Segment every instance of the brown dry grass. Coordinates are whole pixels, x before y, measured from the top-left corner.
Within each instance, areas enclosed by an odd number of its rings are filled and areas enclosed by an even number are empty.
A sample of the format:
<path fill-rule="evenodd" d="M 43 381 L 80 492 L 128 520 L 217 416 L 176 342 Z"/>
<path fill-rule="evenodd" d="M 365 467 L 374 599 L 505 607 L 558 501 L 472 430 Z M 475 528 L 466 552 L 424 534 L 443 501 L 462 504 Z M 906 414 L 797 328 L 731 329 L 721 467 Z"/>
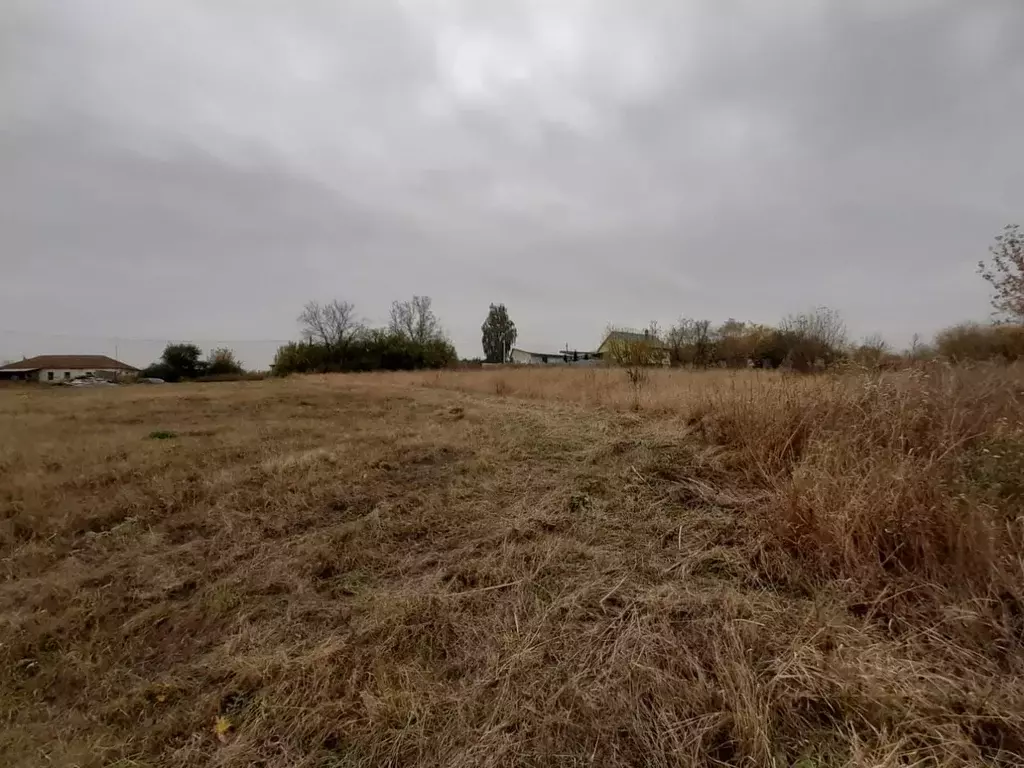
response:
<path fill-rule="evenodd" d="M 492 394 L 532 400 L 547 400 L 601 407 L 634 408 L 636 392 L 621 369 L 602 367 L 585 368 L 529 366 L 509 367 L 471 371 L 429 371 L 414 373 L 376 374 L 377 380 L 484 394 Z M 718 393 L 726 390 L 759 393 L 784 381 L 791 386 L 797 386 L 800 378 L 786 377 L 779 371 L 718 369 L 687 372 L 656 368 L 646 372 L 646 382 L 640 390 L 640 406 L 647 410 L 676 412 L 711 393 Z"/>
<path fill-rule="evenodd" d="M 856 766 L 1020 764 L 1024 761 L 1022 498 L 1024 491 L 1024 376 L 1015 369 L 935 369 L 874 378 L 656 372 L 637 411 L 618 371 L 490 371 L 432 374 L 309 377 L 278 381 L 84 391 L 11 388 L 0 392 L 0 714 L 0 751 L 6 765 L 354 766 L 399 765 L 745 765 Z"/>

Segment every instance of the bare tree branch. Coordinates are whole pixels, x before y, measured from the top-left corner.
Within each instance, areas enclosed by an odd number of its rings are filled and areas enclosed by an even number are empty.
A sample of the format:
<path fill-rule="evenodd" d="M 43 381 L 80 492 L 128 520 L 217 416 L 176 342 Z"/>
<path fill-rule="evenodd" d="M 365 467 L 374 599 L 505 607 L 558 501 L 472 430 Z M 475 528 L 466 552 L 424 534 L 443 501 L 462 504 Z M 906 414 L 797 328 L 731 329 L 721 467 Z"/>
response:
<path fill-rule="evenodd" d="M 996 312 L 1018 321 L 1024 321 L 1024 232 L 1019 225 L 1007 225 L 999 236 L 995 237 L 995 242 L 990 248 L 991 264 L 987 265 L 983 262 L 979 262 L 978 271 L 993 287 L 992 305 Z"/>
<path fill-rule="evenodd" d="M 420 343 L 444 339 L 445 335 L 439 320 L 432 309 L 432 299 L 428 296 L 414 296 L 408 301 L 397 301 L 393 302 L 390 312 L 389 330 L 415 342 Z"/>
<path fill-rule="evenodd" d="M 692 365 L 707 367 L 713 361 L 715 344 L 709 320 L 697 320 L 685 317 L 680 319 L 676 325 L 669 329 L 667 336 L 667 341 L 671 351 L 674 364 Z"/>
<path fill-rule="evenodd" d="M 302 326 L 302 335 L 306 340 L 314 341 L 332 349 L 344 346 L 359 336 L 363 331 L 363 325 L 356 317 L 354 305 L 348 302 L 335 300 L 323 305 L 315 301 L 307 303 L 297 320 Z"/>

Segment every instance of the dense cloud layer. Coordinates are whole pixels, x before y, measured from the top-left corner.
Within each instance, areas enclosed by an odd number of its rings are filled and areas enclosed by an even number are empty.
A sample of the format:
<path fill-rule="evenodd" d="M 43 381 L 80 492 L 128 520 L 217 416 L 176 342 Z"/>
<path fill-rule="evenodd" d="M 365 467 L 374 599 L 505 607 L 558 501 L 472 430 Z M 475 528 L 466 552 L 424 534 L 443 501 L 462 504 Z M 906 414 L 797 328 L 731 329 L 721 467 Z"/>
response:
<path fill-rule="evenodd" d="M 668 323 L 680 314 L 767 321 L 821 302 L 841 309 L 854 333 L 884 332 L 896 344 L 961 319 L 987 316 L 986 291 L 973 266 L 1002 224 L 1023 218 L 1024 6 L 1017 2 L 645 2 L 610 0 L 264 2 L 15 0 L 0 17 L 0 216 L 4 258 L 0 292 L 0 357 L 59 351 L 108 352 L 114 336 L 136 363 L 150 360 L 160 344 L 126 339 L 196 338 L 206 346 L 231 341 L 251 364 L 267 364 L 276 340 L 296 335 L 295 315 L 307 299 L 348 298 L 372 321 L 383 322 L 391 299 L 429 293 L 462 355 L 479 355 L 479 327 L 492 300 L 507 303 L 524 347 L 594 346 L 605 324 Z"/>

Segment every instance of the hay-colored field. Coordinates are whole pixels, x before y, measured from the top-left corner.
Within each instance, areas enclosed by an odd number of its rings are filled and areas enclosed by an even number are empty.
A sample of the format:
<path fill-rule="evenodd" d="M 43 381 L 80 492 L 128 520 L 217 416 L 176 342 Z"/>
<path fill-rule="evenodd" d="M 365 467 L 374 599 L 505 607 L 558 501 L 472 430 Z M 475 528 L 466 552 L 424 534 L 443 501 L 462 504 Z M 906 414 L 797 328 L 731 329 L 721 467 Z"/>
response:
<path fill-rule="evenodd" d="M 1021 765 L 1024 761 L 1024 562 L 1022 555 L 1024 377 L 1017 369 L 935 369 L 873 378 L 655 371 L 634 412 L 634 394 L 619 370 L 493 371 L 309 377 L 230 384 L 142 386 L 89 390 L 7 388 L 0 390 L 0 763 L 15 766 L 527 766 L 774 766 Z"/>
<path fill-rule="evenodd" d="M 739 391 L 761 397 L 766 390 L 776 389 L 785 380 L 788 390 L 820 386 L 823 380 L 785 376 L 779 371 L 763 370 L 732 370 L 682 371 L 656 368 L 645 372 L 645 381 L 639 388 L 632 386 L 622 370 L 607 367 L 579 368 L 555 366 L 522 366 L 480 370 L 452 371 L 429 371 L 414 373 L 379 374 L 378 378 L 393 384 L 408 384 L 493 395 L 502 395 L 531 400 L 547 400 L 618 409 L 640 407 L 646 410 L 681 412 L 706 398 Z"/>

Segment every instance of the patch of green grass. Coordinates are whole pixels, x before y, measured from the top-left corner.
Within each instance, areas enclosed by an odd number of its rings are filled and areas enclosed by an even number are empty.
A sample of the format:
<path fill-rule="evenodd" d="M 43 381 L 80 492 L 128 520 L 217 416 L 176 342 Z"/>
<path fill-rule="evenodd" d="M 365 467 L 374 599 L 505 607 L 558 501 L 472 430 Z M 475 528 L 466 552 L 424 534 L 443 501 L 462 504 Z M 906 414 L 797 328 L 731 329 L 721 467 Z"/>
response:
<path fill-rule="evenodd" d="M 148 437 L 149 439 L 164 440 L 177 438 L 178 434 L 172 431 L 160 430 L 156 430 L 149 433 Z"/>
<path fill-rule="evenodd" d="M 1024 499 L 1024 441 L 1014 437 L 1001 437 L 985 441 L 968 454 L 966 468 L 967 476 L 970 482 L 998 500 L 1017 500 Z"/>

